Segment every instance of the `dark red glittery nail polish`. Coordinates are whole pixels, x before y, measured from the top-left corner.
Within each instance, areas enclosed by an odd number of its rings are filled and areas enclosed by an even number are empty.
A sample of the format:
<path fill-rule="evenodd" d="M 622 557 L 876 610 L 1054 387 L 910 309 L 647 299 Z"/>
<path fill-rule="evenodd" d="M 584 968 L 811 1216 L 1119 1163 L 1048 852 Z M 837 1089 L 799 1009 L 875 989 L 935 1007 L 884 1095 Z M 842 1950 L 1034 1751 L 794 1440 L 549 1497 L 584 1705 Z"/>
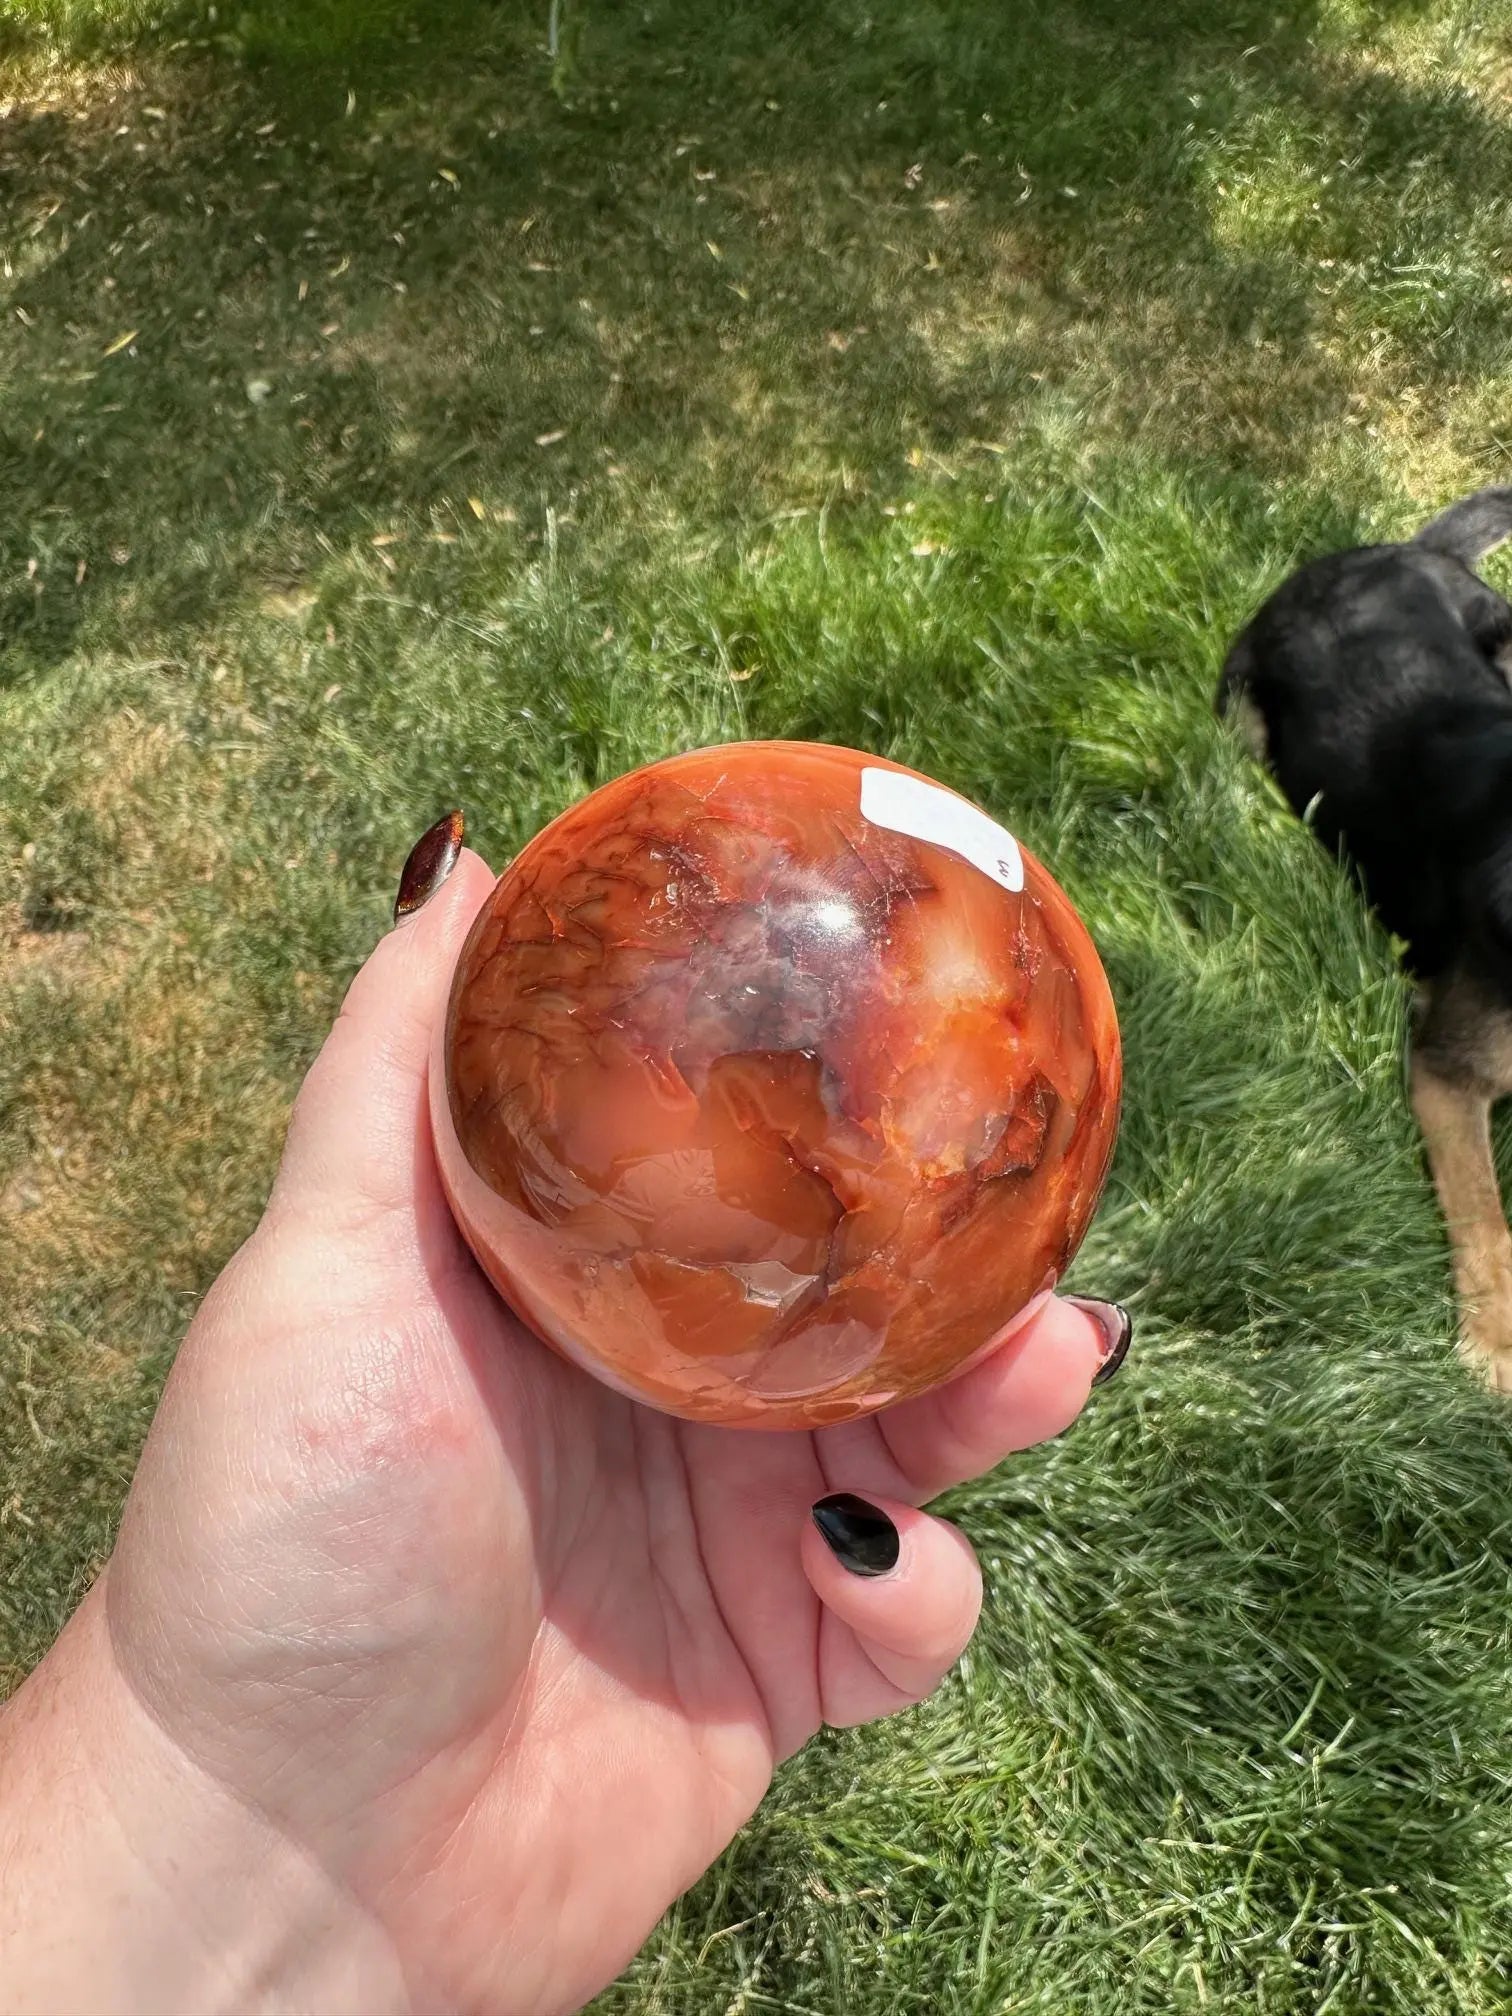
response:
<path fill-rule="evenodd" d="M 420 909 L 437 891 L 455 866 L 463 843 L 465 820 L 462 810 L 452 810 L 435 823 L 416 844 L 405 862 L 394 907 L 394 920 L 396 924 Z"/>
<path fill-rule="evenodd" d="M 1127 1357 L 1133 1334 L 1133 1321 L 1129 1311 L 1120 1304 L 1077 1296 L 1068 1296 L 1067 1300 L 1087 1313 L 1102 1331 L 1105 1342 L 1103 1357 L 1091 1383 L 1094 1388 L 1108 1383 L 1117 1373 Z"/>

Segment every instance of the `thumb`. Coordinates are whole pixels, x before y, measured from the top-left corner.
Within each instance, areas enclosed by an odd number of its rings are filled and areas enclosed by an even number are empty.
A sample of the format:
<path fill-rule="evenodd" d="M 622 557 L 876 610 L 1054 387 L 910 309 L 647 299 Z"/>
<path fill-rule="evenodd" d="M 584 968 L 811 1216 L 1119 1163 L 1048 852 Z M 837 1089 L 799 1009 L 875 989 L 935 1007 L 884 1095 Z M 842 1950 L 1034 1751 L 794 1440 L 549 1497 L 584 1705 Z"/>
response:
<path fill-rule="evenodd" d="M 353 979 L 334 1025 L 298 1093 L 273 1198 L 275 1209 L 296 1212 L 326 1229 L 355 1226 L 413 1206 L 422 1172 L 430 1167 L 427 1079 L 435 1029 L 445 1010 L 455 964 L 470 925 L 493 885 L 492 873 L 478 855 L 460 847 L 461 816 L 452 814 L 452 839 L 430 881 L 435 893 L 386 935 Z M 437 852 L 431 831 L 415 850 Z"/>

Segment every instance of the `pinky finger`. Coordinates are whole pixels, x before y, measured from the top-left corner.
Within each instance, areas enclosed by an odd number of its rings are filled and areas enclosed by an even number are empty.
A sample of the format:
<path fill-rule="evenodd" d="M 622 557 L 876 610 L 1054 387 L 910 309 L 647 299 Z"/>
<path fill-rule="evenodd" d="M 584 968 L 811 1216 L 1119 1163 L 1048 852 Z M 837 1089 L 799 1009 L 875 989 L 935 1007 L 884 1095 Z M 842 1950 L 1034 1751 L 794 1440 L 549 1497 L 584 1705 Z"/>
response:
<path fill-rule="evenodd" d="M 818 1664 L 822 1715 L 831 1726 L 849 1726 L 878 1718 L 925 1699 L 959 1658 L 974 1630 L 981 1604 L 981 1574 L 969 1543 L 956 1527 L 897 1501 L 839 1493 L 819 1501 L 802 1541 L 803 1569 L 822 1605 Z"/>

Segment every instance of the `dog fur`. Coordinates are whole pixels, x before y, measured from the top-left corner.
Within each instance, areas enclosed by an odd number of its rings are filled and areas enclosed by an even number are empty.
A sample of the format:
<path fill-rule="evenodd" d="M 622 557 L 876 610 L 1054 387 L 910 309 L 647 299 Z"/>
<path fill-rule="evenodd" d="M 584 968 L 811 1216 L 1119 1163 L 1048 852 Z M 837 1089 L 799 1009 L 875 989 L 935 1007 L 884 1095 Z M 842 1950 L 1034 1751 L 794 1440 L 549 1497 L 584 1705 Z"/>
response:
<path fill-rule="evenodd" d="M 1512 607 L 1477 576 L 1472 565 L 1512 535 L 1512 487 L 1485 489 L 1449 507 L 1407 543 L 1366 547 L 1324 557 L 1298 570 L 1268 599 L 1234 642 L 1224 666 L 1216 700 L 1323 844 L 1348 860 L 1382 922 L 1405 944 L 1403 963 L 1417 983 L 1410 1061 L 1411 1100 L 1449 1232 L 1465 1355 L 1498 1391 L 1512 1394 L 1512 1243 L 1491 1157 L 1490 1109 L 1512 1086 Z"/>

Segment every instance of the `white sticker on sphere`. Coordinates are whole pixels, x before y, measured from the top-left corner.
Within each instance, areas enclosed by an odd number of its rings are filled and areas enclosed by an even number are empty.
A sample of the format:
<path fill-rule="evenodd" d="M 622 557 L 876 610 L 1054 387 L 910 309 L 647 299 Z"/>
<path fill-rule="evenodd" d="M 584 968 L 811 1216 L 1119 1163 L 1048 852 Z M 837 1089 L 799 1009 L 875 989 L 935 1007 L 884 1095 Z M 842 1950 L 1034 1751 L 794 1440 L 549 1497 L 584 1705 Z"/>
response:
<path fill-rule="evenodd" d="M 860 807 L 863 817 L 874 824 L 915 839 L 938 845 L 957 853 L 1011 892 L 1020 892 L 1024 886 L 1023 858 L 1017 843 L 1009 833 L 968 801 L 923 779 L 896 771 L 867 767 L 861 773 Z"/>

